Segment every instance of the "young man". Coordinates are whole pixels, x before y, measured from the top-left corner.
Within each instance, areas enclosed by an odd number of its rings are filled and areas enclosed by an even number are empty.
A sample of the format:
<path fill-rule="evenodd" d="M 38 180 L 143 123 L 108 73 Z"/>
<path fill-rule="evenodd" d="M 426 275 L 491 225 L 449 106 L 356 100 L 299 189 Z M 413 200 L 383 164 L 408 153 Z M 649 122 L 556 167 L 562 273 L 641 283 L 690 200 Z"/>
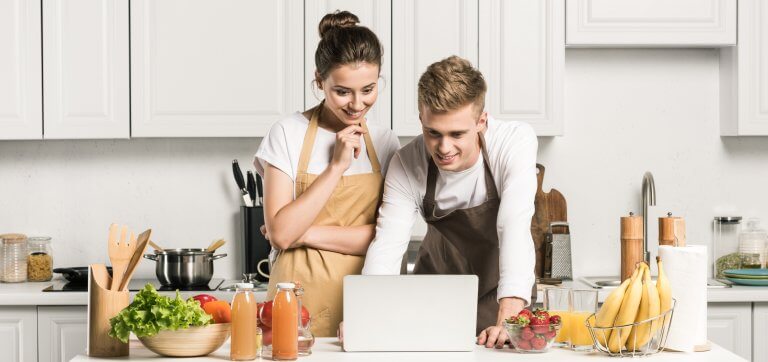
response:
<path fill-rule="evenodd" d="M 479 278 L 477 323 L 478 343 L 501 348 L 507 338 L 501 321 L 517 313 L 535 300 L 535 252 L 530 230 L 536 187 L 536 170 L 537 138 L 528 123 L 494 120 L 483 110 L 486 87 L 482 74 L 464 59 L 453 56 L 429 66 L 418 83 L 418 107 L 424 133 L 398 151 L 390 162 L 374 240 L 368 248 L 363 275 L 399 274 L 403 255 L 409 242 L 412 225 L 420 213 L 429 226 L 420 250 L 414 271 L 418 274 L 476 274 Z"/>

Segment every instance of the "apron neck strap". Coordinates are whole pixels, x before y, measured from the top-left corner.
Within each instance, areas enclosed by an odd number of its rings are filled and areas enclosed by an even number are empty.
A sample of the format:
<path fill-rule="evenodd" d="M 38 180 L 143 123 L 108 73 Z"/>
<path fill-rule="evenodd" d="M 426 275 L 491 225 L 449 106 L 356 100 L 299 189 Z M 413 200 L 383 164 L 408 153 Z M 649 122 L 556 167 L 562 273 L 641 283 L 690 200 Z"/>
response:
<path fill-rule="evenodd" d="M 324 99 L 312 112 L 302 146 L 297 172 L 297 175 L 306 174 L 308 167 L 318 128 L 320 114 L 324 106 Z M 375 173 L 381 173 L 381 167 L 365 120 L 363 119 L 360 125 L 366 132 L 363 136 L 366 147 L 367 154 L 371 164 L 372 171 Z"/>
<path fill-rule="evenodd" d="M 485 139 L 483 133 L 479 133 L 479 139 L 481 150 L 483 157 L 487 198 L 489 200 L 498 198 L 498 194 L 490 167 Z M 435 198 L 437 176 L 439 175 L 439 171 L 428 151 L 427 153 L 428 161 L 427 188 L 424 199 L 434 203 Z"/>

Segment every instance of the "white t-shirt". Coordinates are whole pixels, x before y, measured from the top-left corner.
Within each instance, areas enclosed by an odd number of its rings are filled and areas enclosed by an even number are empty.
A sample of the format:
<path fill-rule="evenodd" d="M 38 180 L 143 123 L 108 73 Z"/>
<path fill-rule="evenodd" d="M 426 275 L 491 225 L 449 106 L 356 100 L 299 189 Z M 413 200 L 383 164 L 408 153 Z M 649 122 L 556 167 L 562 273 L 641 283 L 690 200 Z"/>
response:
<path fill-rule="evenodd" d="M 496 297 L 517 297 L 530 302 L 531 289 L 534 282 L 535 250 L 530 230 L 531 219 L 534 213 L 534 199 L 537 187 L 536 171 L 537 139 L 532 127 L 525 122 L 497 121 L 489 116 L 485 137 L 490 168 L 501 200 L 496 224 L 500 248 L 500 279 Z M 423 201 L 426 190 L 428 162 L 428 155 L 422 136 L 418 136 L 395 154 L 388 168 L 383 199 L 377 222 L 376 235 L 367 252 L 363 274 L 399 274 L 403 255 L 409 242 L 411 229 L 419 213 L 424 216 Z M 459 172 L 440 171 L 436 185 L 435 197 L 438 208 L 443 212 L 477 206 L 487 200 L 482 155 L 474 166 Z"/>
<path fill-rule="evenodd" d="M 255 155 L 254 165 L 258 173 L 263 177 L 264 173 L 265 163 L 269 163 L 289 176 L 295 181 L 298 170 L 298 164 L 305 135 L 308 128 L 309 121 L 301 112 L 296 112 L 274 124 L 262 141 Z M 335 133 L 319 127 L 317 133 L 311 154 L 307 172 L 311 174 L 321 174 L 328 166 L 332 158 L 336 137 Z M 369 133 L 384 175 L 388 163 L 400 145 L 396 136 L 390 129 L 368 124 Z M 344 175 L 367 173 L 373 172 L 367 153 L 367 148 L 361 135 L 361 151 L 357 159 L 353 159 L 349 168 L 345 171 Z"/>

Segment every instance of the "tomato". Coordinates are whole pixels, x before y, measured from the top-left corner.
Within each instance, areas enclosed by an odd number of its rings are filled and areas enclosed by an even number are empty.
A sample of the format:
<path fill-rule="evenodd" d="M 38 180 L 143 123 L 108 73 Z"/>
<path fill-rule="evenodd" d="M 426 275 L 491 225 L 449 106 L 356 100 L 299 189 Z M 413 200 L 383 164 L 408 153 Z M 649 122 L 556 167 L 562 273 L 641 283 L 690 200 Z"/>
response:
<path fill-rule="evenodd" d="M 271 328 L 272 316 L 272 307 L 273 301 L 268 301 L 264 303 L 259 307 L 259 318 L 261 323 L 266 326 Z M 306 325 L 310 318 L 310 314 L 308 310 L 302 305 L 302 325 Z"/>
<path fill-rule="evenodd" d="M 262 330 L 262 344 L 265 345 L 271 345 L 272 343 L 272 333 L 271 328 L 264 327 Z"/>
<path fill-rule="evenodd" d="M 198 301 L 201 307 L 205 305 L 206 303 L 217 300 L 216 298 L 210 295 L 206 294 L 199 294 L 192 297 L 193 299 Z"/>
<path fill-rule="evenodd" d="M 213 317 L 214 323 L 231 323 L 231 308 L 229 303 L 225 301 L 212 301 L 207 303 L 203 307 L 204 311 Z"/>

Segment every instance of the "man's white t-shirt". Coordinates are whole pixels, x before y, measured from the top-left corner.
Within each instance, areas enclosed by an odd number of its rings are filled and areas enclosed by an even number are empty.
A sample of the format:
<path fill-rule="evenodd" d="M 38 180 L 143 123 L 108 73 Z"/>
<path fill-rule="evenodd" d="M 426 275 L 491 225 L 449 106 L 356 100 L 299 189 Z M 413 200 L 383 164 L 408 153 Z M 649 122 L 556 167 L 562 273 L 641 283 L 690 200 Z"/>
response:
<path fill-rule="evenodd" d="M 309 121 L 301 112 L 296 112 L 275 123 L 263 139 L 255 155 L 254 165 L 258 173 L 263 177 L 266 162 L 277 168 L 289 176 L 295 183 L 299 160 L 305 134 L 308 128 Z M 332 158 L 336 137 L 334 132 L 319 127 L 311 153 L 307 172 L 311 174 L 321 174 L 328 166 Z M 368 123 L 368 128 L 377 157 L 382 168 L 382 175 L 386 170 L 386 166 L 400 145 L 398 139 L 392 130 Z M 349 168 L 345 171 L 344 175 L 349 175 L 373 172 L 367 153 L 367 148 L 361 135 L 361 151 L 357 159 L 353 159 Z"/>
<path fill-rule="evenodd" d="M 499 238 L 500 253 L 499 257 L 500 275 L 497 297 L 517 297 L 530 302 L 531 290 L 534 281 L 535 251 L 530 229 L 531 219 L 534 213 L 534 199 L 537 186 L 536 171 L 537 138 L 531 126 L 523 122 L 495 120 L 489 116 L 487 129 L 484 133 L 491 172 L 501 200 L 496 226 Z M 423 200 L 426 190 L 428 162 L 429 155 L 426 149 L 423 136 L 418 136 L 397 152 L 390 163 L 386 179 L 382 206 L 380 207 L 375 237 L 367 252 L 363 275 L 399 274 L 403 255 L 410 239 L 410 232 L 418 214 L 424 215 Z M 440 170 L 437 180 L 435 197 L 438 208 L 443 212 L 477 206 L 488 200 L 482 154 L 476 164 L 466 170 L 454 172 Z"/>

